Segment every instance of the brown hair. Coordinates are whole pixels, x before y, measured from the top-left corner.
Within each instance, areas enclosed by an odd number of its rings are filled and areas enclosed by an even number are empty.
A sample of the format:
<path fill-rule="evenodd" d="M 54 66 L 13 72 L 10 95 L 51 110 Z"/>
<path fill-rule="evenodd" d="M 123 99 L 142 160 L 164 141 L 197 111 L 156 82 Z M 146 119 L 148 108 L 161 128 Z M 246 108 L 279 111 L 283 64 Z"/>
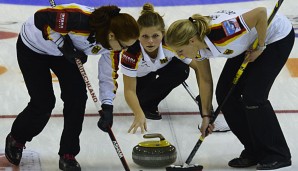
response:
<path fill-rule="evenodd" d="M 115 38 L 119 40 L 126 41 L 127 41 L 131 39 L 136 39 L 138 38 L 140 34 L 137 22 L 136 21 L 132 16 L 126 13 L 119 13 L 121 9 L 116 6 L 112 5 L 110 6 L 103 6 L 99 8 L 95 9 L 95 10 L 91 15 L 89 21 L 90 26 L 93 33 L 95 33 L 95 37 L 97 42 L 101 43 L 101 45 L 105 48 L 109 49 L 111 48 L 109 42 L 108 36 L 109 32 L 113 32 L 115 34 Z"/>
<path fill-rule="evenodd" d="M 210 33 L 210 27 L 209 29 L 210 21 L 211 21 L 210 17 L 203 16 L 199 14 L 194 14 L 193 16 L 188 19 L 186 19 L 178 20 L 173 23 L 172 23 L 167 31 L 165 38 L 166 43 L 170 46 L 175 46 L 179 47 L 180 46 L 186 45 L 188 44 L 190 39 L 196 35 L 199 40 L 202 41 L 204 40 L 204 37 Z"/>
<path fill-rule="evenodd" d="M 139 26 L 140 30 L 145 27 L 150 27 L 157 26 L 162 33 L 164 34 L 165 32 L 165 24 L 163 19 L 160 15 L 160 14 L 154 11 L 154 9 L 153 5 L 149 3 L 145 3 L 141 12 L 141 14 L 137 21 L 137 22 Z"/>

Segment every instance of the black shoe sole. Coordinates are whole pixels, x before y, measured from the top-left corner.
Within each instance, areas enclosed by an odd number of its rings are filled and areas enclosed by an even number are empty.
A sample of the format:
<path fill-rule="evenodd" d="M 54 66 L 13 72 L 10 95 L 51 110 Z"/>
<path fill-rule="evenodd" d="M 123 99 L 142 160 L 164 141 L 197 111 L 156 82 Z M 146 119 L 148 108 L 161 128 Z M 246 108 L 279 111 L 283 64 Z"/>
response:
<path fill-rule="evenodd" d="M 16 162 L 11 159 L 12 158 L 8 157 L 9 156 L 5 154 L 7 160 L 12 164 L 16 166 L 19 166 L 20 162 L 21 161 Z"/>
<path fill-rule="evenodd" d="M 291 166 L 292 164 L 291 160 L 284 162 L 274 162 L 270 164 L 266 164 L 262 165 L 263 164 L 258 164 L 256 168 L 258 170 L 273 170 L 282 168 Z"/>
<path fill-rule="evenodd" d="M 19 149 L 16 147 L 17 143 L 15 139 L 9 134 L 6 138 L 5 151 L 5 155 L 8 161 L 14 165 L 18 166 L 19 165 L 22 158 L 22 155 L 23 149 Z"/>
<path fill-rule="evenodd" d="M 64 168 L 62 164 L 61 166 L 59 163 L 59 169 L 65 171 L 81 171 L 81 168 Z"/>
<path fill-rule="evenodd" d="M 155 120 L 161 120 L 162 119 L 161 115 L 153 115 L 147 116 L 149 115 L 146 116 L 145 114 L 146 119 Z"/>
<path fill-rule="evenodd" d="M 241 158 L 243 159 L 239 158 L 237 158 L 232 160 L 227 164 L 231 167 L 236 168 L 244 168 L 253 166 L 257 165 L 257 161 L 249 159 L 245 159 Z M 237 162 L 235 161 L 238 160 Z"/>
<path fill-rule="evenodd" d="M 65 171 L 81 171 L 81 168 L 79 167 L 74 167 L 66 168 L 63 163 L 59 161 L 59 169 Z"/>

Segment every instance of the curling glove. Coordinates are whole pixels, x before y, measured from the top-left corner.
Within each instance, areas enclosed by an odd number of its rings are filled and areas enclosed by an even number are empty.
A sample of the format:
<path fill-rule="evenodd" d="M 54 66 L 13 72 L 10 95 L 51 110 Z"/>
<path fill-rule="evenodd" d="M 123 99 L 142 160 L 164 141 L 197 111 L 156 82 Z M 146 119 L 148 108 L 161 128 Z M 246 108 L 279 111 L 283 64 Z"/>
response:
<path fill-rule="evenodd" d="M 83 52 L 75 48 L 72 42 L 72 41 L 68 35 L 64 36 L 64 45 L 62 47 L 58 47 L 58 48 L 62 53 L 65 58 L 71 62 L 71 63 L 76 64 L 75 59 L 75 58 L 79 58 L 83 64 L 87 61 L 87 55 Z"/>
<path fill-rule="evenodd" d="M 102 110 L 99 111 L 100 116 L 101 116 L 97 124 L 100 129 L 105 132 L 108 132 L 108 127 L 112 127 L 113 123 L 113 105 L 103 104 L 102 105 L 101 104 Z"/>

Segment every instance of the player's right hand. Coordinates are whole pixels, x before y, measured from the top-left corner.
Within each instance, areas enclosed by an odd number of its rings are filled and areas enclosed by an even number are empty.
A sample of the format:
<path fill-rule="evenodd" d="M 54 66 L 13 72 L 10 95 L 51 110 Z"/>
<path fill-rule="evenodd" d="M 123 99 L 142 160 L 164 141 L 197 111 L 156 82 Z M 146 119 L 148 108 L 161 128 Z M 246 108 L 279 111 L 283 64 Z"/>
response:
<path fill-rule="evenodd" d="M 147 129 L 146 119 L 144 114 L 140 114 L 142 115 L 135 115 L 134 120 L 128 131 L 128 133 L 131 133 L 131 131 L 134 135 L 137 131 L 139 127 L 141 129 L 141 133 L 144 134 Z"/>

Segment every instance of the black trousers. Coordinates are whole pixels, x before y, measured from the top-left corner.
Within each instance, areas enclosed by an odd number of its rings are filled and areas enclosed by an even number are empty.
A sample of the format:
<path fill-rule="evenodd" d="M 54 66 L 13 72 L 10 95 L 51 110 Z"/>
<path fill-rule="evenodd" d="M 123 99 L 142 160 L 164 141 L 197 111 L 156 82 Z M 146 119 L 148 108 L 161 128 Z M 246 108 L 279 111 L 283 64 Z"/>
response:
<path fill-rule="evenodd" d="M 281 40 L 268 45 L 264 52 L 260 55 L 256 61 L 249 63 L 247 67 L 231 95 L 223 106 L 222 111 L 231 130 L 237 137 L 244 146 L 245 150 L 241 153 L 256 159 L 261 163 L 268 163 L 276 161 L 283 161 L 291 159 L 291 154 L 282 131 L 275 113 L 268 98 L 269 93 L 274 81 L 286 62 L 292 49 L 295 38 L 294 31 L 292 30 L 289 35 Z M 216 90 L 216 96 L 218 104 L 222 102 L 230 88 L 233 79 L 236 73 L 244 59 L 245 53 L 238 56 L 227 60 L 219 79 Z"/>
<path fill-rule="evenodd" d="M 158 105 L 173 89 L 179 85 L 188 78 L 189 74 L 189 66 L 178 59 L 174 57 L 166 66 L 160 69 L 155 72 L 152 72 L 147 75 L 143 77 L 138 77 L 137 80 L 137 95 L 141 106 L 143 110 L 147 110 L 149 111 L 156 110 Z"/>
<path fill-rule="evenodd" d="M 26 108 L 18 115 L 14 121 L 11 129 L 11 133 L 16 140 L 23 143 L 30 141 L 44 129 L 50 117 L 52 111 L 55 105 L 55 98 L 54 94 L 51 74 L 50 69 L 54 72 L 58 78 L 61 91 L 61 98 L 64 103 L 64 107 L 63 111 L 64 121 L 63 130 L 60 141 L 60 146 L 59 155 L 68 154 L 78 154 L 80 150 L 79 141 L 79 136 L 81 132 L 87 98 L 87 92 L 85 84 L 79 71 L 77 66 L 69 62 L 63 57 L 43 55 L 37 53 L 29 49 L 22 41 L 19 36 L 17 43 L 17 58 L 30 98 L 30 100 Z"/>

